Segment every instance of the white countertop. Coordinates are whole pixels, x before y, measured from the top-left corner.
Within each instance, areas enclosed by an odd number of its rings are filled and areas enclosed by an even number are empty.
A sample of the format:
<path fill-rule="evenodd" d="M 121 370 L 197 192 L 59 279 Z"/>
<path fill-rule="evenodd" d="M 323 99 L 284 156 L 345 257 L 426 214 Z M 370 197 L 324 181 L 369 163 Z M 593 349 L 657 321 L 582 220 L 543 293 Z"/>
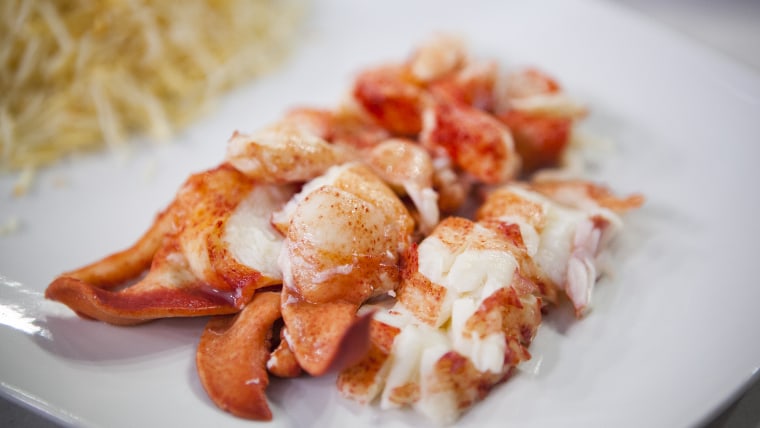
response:
<path fill-rule="evenodd" d="M 760 73 L 760 0 L 630 0 L 607 0 L 634 10 L 694 40 Z M 709 428 L 739 428 L 760 426 L 760 382 L 756 382 L 732 404 L 706 426 Z M 0 426 L 53 427 L 57 425 L 26 409 L 0 398 Z"/>

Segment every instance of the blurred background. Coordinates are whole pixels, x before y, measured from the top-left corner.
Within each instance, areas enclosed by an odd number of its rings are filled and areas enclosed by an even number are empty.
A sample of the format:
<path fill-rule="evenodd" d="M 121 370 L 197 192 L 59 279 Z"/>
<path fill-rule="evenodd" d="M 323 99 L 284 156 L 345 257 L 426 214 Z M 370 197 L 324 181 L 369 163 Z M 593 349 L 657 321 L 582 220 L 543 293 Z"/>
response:
<path fill-rule="evenodd" d="M 601 0 L 655 21 L 712 50 L 721 53 L 728 59 L 742 64 L 760 74 L 760 0 L 614 0 Z M 708 424 L 706 428 L 733 428 L 760 427 L 760 382 L 756 382 L 740 394 Z M 57 425 L 31 411 L 0 397 L 0 427 L 53 427 Z"/>
<path fill-rule="evenodd" d="M 604 0 L 630 8 L 707 46 L 751 67 L 756 71 L 760 71 L 760 0 L 726 0 L 720 1 L 704 0 Z"/>

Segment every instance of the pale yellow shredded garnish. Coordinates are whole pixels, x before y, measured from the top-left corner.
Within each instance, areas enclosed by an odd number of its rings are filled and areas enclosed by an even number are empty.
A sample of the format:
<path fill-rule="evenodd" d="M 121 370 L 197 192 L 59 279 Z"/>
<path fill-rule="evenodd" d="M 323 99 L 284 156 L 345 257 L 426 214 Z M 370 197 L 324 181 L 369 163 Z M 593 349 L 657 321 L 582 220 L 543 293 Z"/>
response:
<path fill-rule="evenodd" d="M 163 139 L 204 110 L 208 103 L 233 86 L 273 69 L 291 48 L 305 10 L 303 0 L 280 0 L 3 0 L 0 4 L 0 170 L 11 171 L 47 165 L 71 153 L 125 144 L 133 133 L 145 133 L 156 139 Z"/>

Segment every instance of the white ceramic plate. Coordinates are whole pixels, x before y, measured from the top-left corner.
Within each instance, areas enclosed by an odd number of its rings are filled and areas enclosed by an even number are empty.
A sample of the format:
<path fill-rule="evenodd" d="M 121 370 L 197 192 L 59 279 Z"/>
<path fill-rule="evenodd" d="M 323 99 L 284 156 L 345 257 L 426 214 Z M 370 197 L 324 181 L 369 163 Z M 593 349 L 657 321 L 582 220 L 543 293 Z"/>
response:
<path fill-rule="evenodd" d="M 757 185 L 760 181 L 760 77 L 626 11 L 592 1 L 476 2 L 318 2 L 314 7 L 307 38 L 283 70 L 224 99 L 216 113 L 179 135 L 173 145 L 140 145 L 130 156 L 98 155 L 69 162 L 41 173 L 28 197 L 10 198 L 11 177 L 0 178 L 0 225 L 17 217 L 20 230 L 0 239 L 0 391 L 64 423 L 85 426 L 254 426 L 221 412 L 206 397 L 195 374 L 194 350 L 205 320 L 169 320 L 127 329 L 77 319 L 64 307 L 40 298 L 48 282 L 61 272 L 95 260 L 134 242 L 189 174 L 216 165 L 223 156 L 225 142 L 234 129 L 255 130 L 296 105 L 334 106 L 356 70 L 374 63 L 402 58 L 417 42 L 436 30 L 453 30 L 465 36 L 477 54 L 499 58 L 505 66 L 534 64 L 556 75 L 574 96 L 589 103 L 592 114 L 583 129 L 612 143 L 593 175 L 621 192 L 642 191 L 648 199 L 644 208 L 628 217 L 628 227 L 616 250 L 614 274 L 598 284 L 594 312 L 578 323 L 559 309 L 544 323 L 532 351 L 535 358 L 528 368 L 498 388 L 460 420 L 462 426 L 504 425 L 526 427 L 587 426 L 689 426 L 705 420 L 750 382 L 760 363 L 757 258 L 760 254 Z M 339 398 L 330 379 L 274 380 L 268 392 L 275 419 L 269 426 L 417 426 L 421 418 L 405 412 L 381 412 Z"/>

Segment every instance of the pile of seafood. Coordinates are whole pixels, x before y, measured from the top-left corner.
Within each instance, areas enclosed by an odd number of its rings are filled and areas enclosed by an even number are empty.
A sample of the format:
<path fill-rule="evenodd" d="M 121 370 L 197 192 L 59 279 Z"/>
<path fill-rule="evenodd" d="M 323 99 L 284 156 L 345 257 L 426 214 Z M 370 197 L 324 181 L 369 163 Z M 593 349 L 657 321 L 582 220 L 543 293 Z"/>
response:
<path fill-rule="evenodd" d="M 198 374 L 207 394 L 221 408 L 240 417 L 266 421 L 272 418 L 265 392 L 271 376 L 286 378 L 337 374 L 337 388 L 343 396 L 384 409 L 410 407 L 439 423 L 450 423 L 506 379 L 517 365 L 531 357 L 528 349 L 547 310 L 573 310 L 579 319 L 590 309 L 593 288 L 600 274 L 599 257 L 622 228 L 622 215 L 644 203 L 640 195 L 620 197 L 601 184 L 535 172 L 561 167 L 576 124 L 588 111 L 569 97 L 554 78 L 534 68 L 502 71 L 496 62 L 471 57 L 461 39 L 441 34 L 419 45 L 404 61 L 380 65 L 357 73 L 345 99 L 334 109 L 295 108 L 271 125 L 252 134 L 233 133 L 222 164 L 191 176 L 134 246 L 56 278 L 46 290 L 46 297 L 66 304 L 80 316 L 117 325 L 132 325 L 159 318 L 211 316 L 200 340 L 196 358 Z"/>

